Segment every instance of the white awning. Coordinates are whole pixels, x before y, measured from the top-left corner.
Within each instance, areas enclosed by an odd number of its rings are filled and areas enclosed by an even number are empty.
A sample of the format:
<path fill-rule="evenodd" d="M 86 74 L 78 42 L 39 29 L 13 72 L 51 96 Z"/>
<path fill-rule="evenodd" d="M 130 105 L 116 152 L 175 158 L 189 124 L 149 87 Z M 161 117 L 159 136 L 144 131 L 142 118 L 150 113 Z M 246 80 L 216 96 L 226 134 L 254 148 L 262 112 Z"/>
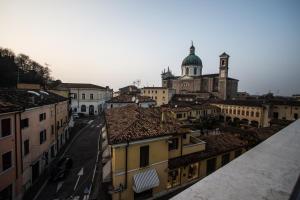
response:
<path fill-rule="evenodd" d="M 133 189 L 136 193 L 140 193 L 147 190 L 151 189 L 155 187 L 158 187 L 160 182 L 159 179 L 158 175 L 155 169 L 148 169 L 148 170 L 138 173 L 133 176 Z"/>

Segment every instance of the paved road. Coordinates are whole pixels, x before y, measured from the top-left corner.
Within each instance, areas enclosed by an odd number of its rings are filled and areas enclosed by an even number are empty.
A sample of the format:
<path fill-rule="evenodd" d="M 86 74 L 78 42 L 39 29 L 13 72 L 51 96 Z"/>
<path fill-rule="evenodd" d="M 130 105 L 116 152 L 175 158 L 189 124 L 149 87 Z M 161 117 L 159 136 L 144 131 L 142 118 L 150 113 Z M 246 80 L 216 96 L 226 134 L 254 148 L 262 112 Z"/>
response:
<path fill-rule="evenodd" d="M 94 169 L 96 162 L 98 147 L 98 141 L 100 136 L 101 124 L 101 120 L 99 117 L 88 123 L 91 123 L 78 134 L 80 134 L 74 141 L 65 155 L 70 156 L 73 160 L 73 166 L 70 172 L 67 177 L 63 180 L 55 183 L 49 182 L 41 192 L 37 199 L 40 200 L 66 199 L 71 196 L 76 197 L 73 199 L 81 200 L 86 198 L 84 194 L 88 193 L 90 186 L 91 188 L 93 173 L 94 175 Z M 79 177 L 78 174 L 82 173 L 83 175 Z"/>

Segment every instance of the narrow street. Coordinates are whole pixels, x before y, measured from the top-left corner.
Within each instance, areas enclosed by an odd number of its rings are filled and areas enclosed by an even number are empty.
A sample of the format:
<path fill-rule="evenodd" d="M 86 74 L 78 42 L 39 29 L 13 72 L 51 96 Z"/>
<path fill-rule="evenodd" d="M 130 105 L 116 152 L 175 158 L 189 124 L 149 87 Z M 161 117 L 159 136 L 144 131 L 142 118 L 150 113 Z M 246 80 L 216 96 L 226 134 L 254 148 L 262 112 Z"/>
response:
<path fill-rule="evenodd" d="M 101 126 L 102 118 L 98 117 L 93 120 L 89 120 L 89 125 L 82 130 L 66 152 L 64 156 L 72 157 L 73 162 L 73 166 L 71 170 L 65 179 L 55 182 L 48 182 L 39 195 L 37 199 L 40 200 L 67 199 L 88 199 L 88 195 L 90 194 L 90 189 L 92 185 L 92 181 L 95 171 L 96 160 L 97 158 L 98 144 L 100 137 Z M 98 177 L 94 177 L 95 181 Z"/>

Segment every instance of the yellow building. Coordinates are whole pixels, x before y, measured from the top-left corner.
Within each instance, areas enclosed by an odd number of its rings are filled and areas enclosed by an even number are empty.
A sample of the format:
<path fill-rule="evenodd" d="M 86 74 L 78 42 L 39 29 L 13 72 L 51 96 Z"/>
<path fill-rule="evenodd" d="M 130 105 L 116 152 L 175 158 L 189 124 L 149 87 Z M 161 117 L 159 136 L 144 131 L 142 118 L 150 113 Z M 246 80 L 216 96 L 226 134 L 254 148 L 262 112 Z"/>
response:
<path fill-rule="evenodd" d="M 112 188 L 109 192 L 114 200 L 121 199 L 144 199 L 161 196 L 203 177 L 222 166 L 222 157 L 223 159 L 223 165 L 234 158 L 234 153 L 236 150 L 236 156 L 245 151 L 246 143 L 232 135 L 215 135 L 203 137 L 199 131 L 192 131 L 186 128 L 182 128 L 180 120 L 179 122 L 168 109 L 162 108 L 143 108 L 132 105 L 126 107 L 114 108 L 106 111 L 106 125 L 102 130 L 102 145 L 104 162 L 103 173 L 103 182 L 109 182 Z"/>
<path fill-rule="evenodd" d="M 150 97 L 154 100 L 156 101 L 156 105 L 159 106 L 166 104 L 168 104 L 168 103 L 172 97 L 175 93 L 175 91 L 174 89 L 170 89 L 163 87 L 145 87 L 141 89 L 141 94 L 142 96 L 146 96 Z"/>
<path fill-rule="evenodd" d="M 220 114 L 220 108 L 216 106 L 207 104 L 203 105 L 192 105 L 188 106 L 174 107 L 170 108 L 170 111 L 173 115 L 173 117 L 179 120 L 192 120 L 190 121 L 197 120 L 202 118 L 213 117 L 218 117 Z"/>
<path fill-rule="evenodd" d="M 257 127 L 266 127 L 270 126 L 271 121 L 278 120 L 289 121 L 293 121 L 299 118 L 300 114 L 300 102 L 298 101 L 287 99 L 252 99 L 250 100 L 228 100 L 224 101 L 212 102 L 212 105 L 218 106 L 221 110 L 221 115 L 223 119 L 227 122 L 229 121 L 238 123 L 251 125 Z"/>

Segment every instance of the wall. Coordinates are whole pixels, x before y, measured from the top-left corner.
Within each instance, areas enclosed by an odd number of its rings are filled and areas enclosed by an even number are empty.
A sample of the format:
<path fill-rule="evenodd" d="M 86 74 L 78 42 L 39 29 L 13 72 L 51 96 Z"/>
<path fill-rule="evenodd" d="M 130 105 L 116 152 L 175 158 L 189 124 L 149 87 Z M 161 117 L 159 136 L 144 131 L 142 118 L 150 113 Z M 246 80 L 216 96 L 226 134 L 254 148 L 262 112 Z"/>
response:
<path fill-rule="evenodd" d="M 141 95 L 150 97 L 154 100 L 156 101 L 156 106 L 160 106 L 166 104 L 168 104 L 169 101 L 175 93 L 175 91 L 171 89 L 163 88 L 156 87 L 158 88 L 153 87 L 155 88 L 143 88 L 141 92 Z"/>
<path fill-rule="evenodd" d="M 168 145 L 167 140 L 164 139 L 156 141 L 138 144 L 133 144 L 129 145 L 128 150 L 128 160 L 127 189 L 121 193 L 121 199 L 133 199 L 134 192 L 132 191 L 133 182 L 132 182 L 134 174 L 138 173 L 144 170 L 151 168 L 155 168 L 160 180 L 160 184 L 157 188 L 153 188 L 153 194 L 163 191 L 166 187 L 167 179 L 167 173 L 166 173 L 168 166 Z M 113 184 L 112 182 L 114 188 L 118 188 L 120 184 L 125 185 L 124 180 L 125 182 L 125 147 L 123 146 L 121 147 L 112 149 L 112 156 L 113 154 L 112 163 L 112 168 Z M 140 147 L 145 145 L 149 145 L 149 167 L 140 168 Z M 119 199 L 119 193 L 114 193 L 112 196 L 113 199 Z"/>
<path fill-rule="evenodd" d="M 71 88 L 73 89 L 70 89 L 70 94 L 72 99 L 71 101 L 71 105 L 73 112 L 82 113 L 89 115 L 89 107 L 92 106 L 94 107 L 94 113 L 92 114 L 96 115 L 100 112 L 106 107 L 104 102 L 112 98 L 112 92 L 107 90 L 95 89 L 93 89 Z M 86 111 L 85 112 L 81 111 L 81 106 L 83 105 L 87 106 L 86 107 Z M 85 99 L 82 98 L 82 94 L 85 94 Z M 89 98 L 92 93 L 93 95 L 93 99 Z M 74 98 L 74 94 L 76 94 L 77 98 Z"/>

